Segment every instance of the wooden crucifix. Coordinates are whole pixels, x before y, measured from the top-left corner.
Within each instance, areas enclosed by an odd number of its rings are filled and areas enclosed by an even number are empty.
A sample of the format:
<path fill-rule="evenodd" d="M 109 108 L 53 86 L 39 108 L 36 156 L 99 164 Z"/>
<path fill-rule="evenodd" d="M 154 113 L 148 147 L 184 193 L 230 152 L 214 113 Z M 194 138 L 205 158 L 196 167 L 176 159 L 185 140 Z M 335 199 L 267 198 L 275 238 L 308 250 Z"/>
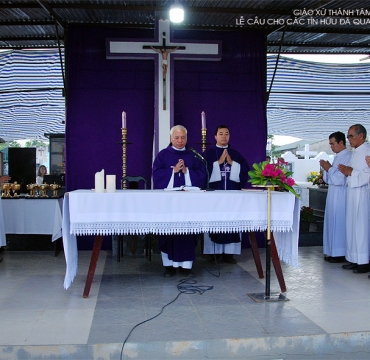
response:
<path fill-rule="evenodd" d="M 182 40 L 174 41 L 171 39 L 170 24 L 169 20 L 159 20 L 157 24 L 155 38 L 154 40 L 142 39 L 106 39 L 106 55 L 107 59 L 119 59 L 144 60 L 142 59 L 154 60 L 155 64 L 155 100 L 154 127 L 155 131 L 154 138 L 154 156 L 162 149 L 168 145 L 169 137 L 169 130 L 174 123 L 173 116 L 173 86 L 174 60 L 213 61 L 217 61 L 221 60 L 222 53 L 220 41 L 212 41 Z"/>

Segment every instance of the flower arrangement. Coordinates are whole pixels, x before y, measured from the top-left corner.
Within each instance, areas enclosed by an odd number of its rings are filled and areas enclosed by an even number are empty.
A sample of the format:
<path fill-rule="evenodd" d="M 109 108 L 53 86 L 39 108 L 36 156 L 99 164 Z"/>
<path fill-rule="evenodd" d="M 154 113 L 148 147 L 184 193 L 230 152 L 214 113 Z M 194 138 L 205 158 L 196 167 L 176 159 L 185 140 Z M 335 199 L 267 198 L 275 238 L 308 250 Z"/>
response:
<path fill-rule="evenodd" d="M 307 181 L 309 182 L 313 182 L 313 181 L 319 174 L 319 172 L 313 171 L 307 174 Z"/>
<path fill-rule="evenodd" d="M 313 180 L 313 182 L 312 180 L 313 185 L 327 185 L 327 184 L 323 179 L 323 171 L 321 170 L 318 174 Z"/>
<path fill-rule="evenodd" d="M 314 216 L 314 212 L 312 208 L 307 206 L 302 206 L 300 212 L 300 221 L 307 222 L 312 222 Z"/>
<path fill-rule="evenodd" d="M 278 159 L 277 163 L 271 164 L 266 161 L 259 163 L 253 164 L 253 169 L 248 172 L 249 178 L 251 179 L 247 181 L 253 184 L 251 185 L 277 185 L 281 188 L 294 194 L 298 198 L 300 197 L 293 188 L 295 181 L 291 176 L 294 172 L 287 171 L 285 167 L 288 163 L 287 163 L 282 159 Z"/>

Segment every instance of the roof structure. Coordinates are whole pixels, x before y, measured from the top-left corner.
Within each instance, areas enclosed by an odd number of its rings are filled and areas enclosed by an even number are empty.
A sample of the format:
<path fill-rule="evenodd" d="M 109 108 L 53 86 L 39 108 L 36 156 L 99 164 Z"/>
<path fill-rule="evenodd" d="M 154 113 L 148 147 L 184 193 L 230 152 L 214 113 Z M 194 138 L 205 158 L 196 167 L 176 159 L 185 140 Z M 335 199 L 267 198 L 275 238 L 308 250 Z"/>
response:
<path fill-rule="evenodd" d="M 315 54 L 370 54 L 370 10 L 364 6 L 364 1 L 314 0 L 179 0 L 186 10 L 185 22 L 175 27 L 179 29 L 216 30 L 264 29 L 266 33 L 267 52 L 275 55 L 268 57 L 268 80 L 266 86 L 269 96 L 267 107 L 268 129 L 269 134 L 296 136 L 305 139 L 319 139 L 336 130 L 346 131 L 349 124 L 359 122 L 370 128 L 368 97 L 370 86 L 370 61 L 352 65 L 341 65 L 312 63 L 284 58 L 285 53 Z M 63 133 L 65 115 L 63 70 L 64 37 L 70 24 L 89 24 L 127 28 L 154 28 L 156 20 L 167 18 L 169 7 L 174 1 L 168 0 L 5 0 L 0 2 L 0 51 L 0 101 L 0 137 L 5 140 L 30 139 L 45 139 L 44 133 Z"/>
<path fill-rule="evenodd" d="M 184 22 L 175 27 L 182 29 L 230 30 L 244 28 L 265 29 L 267 38 L 267 53 L 335 53 L 368 54 L 370 43 L 370 9 L 363 0 L 193 0 L 178 0 L 186 12 Z M 168 10 L 175 0 L 6 0 L 2 0 L 0 4 L 0 48 L 37 48 L 64 47 L 64 34 L 70 24 L 91 24 L 105 26 L 146 28 L 154 28 L 156 20 L 168 18 Z"/>
<path fill-rule="evenodd" d="M 369 100 L 370 90 L 370 63 L 366 62 L 355 64 L 335 64 L 312 62 L 280 57 L 277 63 L 277 55 L 268 57 L 268 90 L 270 87 L 273 75 L 275 73 L 267 106 L 268 133 L 276 135 L 288 135 L 309 140 L 326 138 L 330 134 L 336 131 L 346 132 L 351 124 L 361 123 L 370 130 L 370 104 Z"/>
<path fill-rule="evenodd" d="M 288 135 L 309 140 L 325 138 L 334 131 L 346 131 L 351 124 L 360 123 L 370 130 L 370 64 L 366 62 L 357 64 L 323 64 L 270 55 L 267 62 L 268 71 L 266 91 L 270 91 L 267 109 L 268 133 L 276 135 Z M 65 99 L 63 95 L 63 79 L 58 49 L 43 49 L 41 50 L 11 50 L 0 52 L 0 137 L 5 140 L 36 139 L 45 139 L 44 133 L 65 133 Z"/>
<path fill-rule="evenodd" d="M 36 139 L 45 140 L 44 133 L 65 133 L 65 100 L 63 96 L 63 80 L 58 49 L 43 49 L 41 50 L 8 50 L 0 53 L 0 137 L 6 140 Z"/>

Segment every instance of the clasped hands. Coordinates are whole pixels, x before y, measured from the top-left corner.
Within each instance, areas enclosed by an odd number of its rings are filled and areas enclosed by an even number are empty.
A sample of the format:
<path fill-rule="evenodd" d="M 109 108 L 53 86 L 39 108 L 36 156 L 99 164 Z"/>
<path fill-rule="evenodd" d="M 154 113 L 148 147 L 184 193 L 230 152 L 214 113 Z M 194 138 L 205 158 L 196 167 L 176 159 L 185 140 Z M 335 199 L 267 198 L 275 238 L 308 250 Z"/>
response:
<path fill-rule="evenodd" d="M 330 162 L 325 160 L 320 160 L 320 166 L 326 171 L 328 171 L 331 166 L 332 166 Z"/>
<path fill-rule="evenodd" d="M 351 176 L 353 169 L 352 167 L 343 165 L 344 164 L 339 164 L 338 166 L 338 170 L 344 174 L 346 176 Z M 365 158 L 366 163 L 370 168 L 370 156 L 366 155 Z"/>
<path fill-rule="evenodd" d="M 338 170 L 346 176 L 346 177 L 351 176 L 353 169 L 352 167 L 341 164 L 338 165 Z"/>
<path fill-rule="evenodd" d="M 338 165 L 338 170 L 346 176 L 351 176 L 352 172 L 352 167 L 341 164 Z M 332 165 L 331 164 L 329 161 L 324 160 L 320 160 L 320 166 L 326 171 L 328 171 Z M 369 159 L 369 164 L 370 162 L 370 157 Z"/>
<path fill-rule="evenodd" d="M 183 159 L 179 159 L 178 163 L 173 167 L 174 173 L 177 173 L 182 171 L 185 175 L 187 173 L 187 169 L 184 163 L 184 160 Z"/>
<path fill-rule="evenodd" d="M 227 149 L 224 149 L 224 150 L 218 161 L 219 165 L 220 165 L 226 162 L 230 165 L 232 165 L 233 161 L 229 154 L 228 153 Z"/>

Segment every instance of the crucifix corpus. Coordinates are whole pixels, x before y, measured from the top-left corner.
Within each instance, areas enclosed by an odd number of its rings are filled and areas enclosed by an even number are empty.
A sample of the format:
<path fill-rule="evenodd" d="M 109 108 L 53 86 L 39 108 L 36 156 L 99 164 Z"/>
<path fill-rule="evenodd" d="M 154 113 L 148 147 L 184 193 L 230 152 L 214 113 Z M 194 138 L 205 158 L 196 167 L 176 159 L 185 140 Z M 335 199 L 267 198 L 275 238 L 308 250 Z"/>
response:
<path fill-rule="evenodd" d="M 155 60 L 155 100 L 154 127 L 155 131 L 154 142 L 154 156 L 162 149 L 168 145 L 169 137 L 169 130 L 174 123 L 173 114 L 173 76 L 174 60 L 198 60 L 216 61 L 221 60 L 221 41 L 209 41 L 205 42 L 197 41 L 188 41 L 184 40 L 176 41 L 171 40 L 170 24 L 169 20 L 159 20 L 157 26 L 154 40 L 147 40 L 139 39 L 135 40 L 117 39 L 107 39 L 106 44 L 106 54 L 107 59 L 141 59 Z"/>
<path fill-rule="evenodd" d="M 143 49 L 151 49 L 157 53 L 161 54 L 162 58 L 162 62 L 161 63 L 162 67 L 163 91 L 163 110 L 166 110 L 166 77 L 168 66 L 168 60 L 169 53 L 171 53 L 177 50 L 186 50 L 186 46 L 166 46 L 166 32 L 162 32 L 162 45 L 160 46 L 151 46 L 145 45 L 144 44 Z"/>

